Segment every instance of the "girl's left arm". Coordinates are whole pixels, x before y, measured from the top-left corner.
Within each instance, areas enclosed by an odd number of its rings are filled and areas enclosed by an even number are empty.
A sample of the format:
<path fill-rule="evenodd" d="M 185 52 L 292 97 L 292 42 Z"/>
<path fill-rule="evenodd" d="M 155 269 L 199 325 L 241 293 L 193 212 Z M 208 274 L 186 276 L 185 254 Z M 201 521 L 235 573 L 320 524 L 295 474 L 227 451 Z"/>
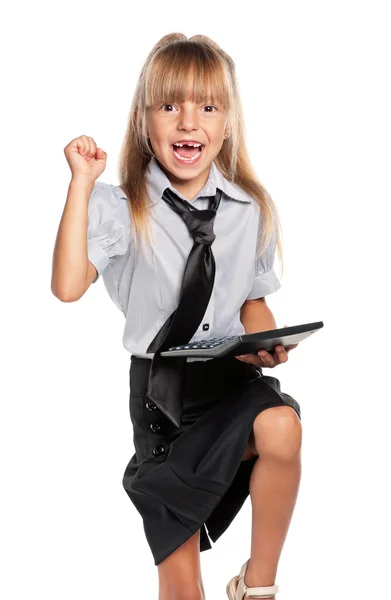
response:
<path fill-rule="evenodd" d="M 272 312 L 266 303 L 265 297 L 256 299 L 248 300 L 242 305 L 240 313 L 240 319 L 245 329 L 246 334 L 269 330 L 278 328 Z M 297 343 L 286 350 L 282 345 L 276 345 L 274 353 L 270 353 L 264 350 L 259 350 L 257 354 L 248 354 L 235 357 L 239 360 L 262 367 L 274 367 L 288 360 L 288 352 L 298 345 Z"/>

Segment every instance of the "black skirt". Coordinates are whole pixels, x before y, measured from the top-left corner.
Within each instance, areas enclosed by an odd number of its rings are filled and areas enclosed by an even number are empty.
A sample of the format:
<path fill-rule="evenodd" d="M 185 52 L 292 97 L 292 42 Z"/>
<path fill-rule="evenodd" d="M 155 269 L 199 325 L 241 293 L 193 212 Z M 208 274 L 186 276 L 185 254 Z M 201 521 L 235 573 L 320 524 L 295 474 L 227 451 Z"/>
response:
<path fill-rule="evenodd" d="M 251 472 L 257 457 L 242 461 L 252 430 L 253 423 L 257 415 L 267 408 L 285 405 L 292 406 L 301 420 L 300 404 L 292 397 L 281 391 L 279 379 L 263 373 L 262 369 L 232 357 L 187 363 L 183 397 L 183 414 L 180 428 L 176 428 L 146 395 L 149 371 L 152 360 L 132 355 L 130 367 L 130 415 L 133 426 L 133 442 L 135 451 L 124 472 L 123 486 L 143 520 L 144 531 L 156 566 L 200 529 L 200 552 L 211 548 L 210 538 L 214 543 L 228 527 L 241 508 L 248 495 Z"/>

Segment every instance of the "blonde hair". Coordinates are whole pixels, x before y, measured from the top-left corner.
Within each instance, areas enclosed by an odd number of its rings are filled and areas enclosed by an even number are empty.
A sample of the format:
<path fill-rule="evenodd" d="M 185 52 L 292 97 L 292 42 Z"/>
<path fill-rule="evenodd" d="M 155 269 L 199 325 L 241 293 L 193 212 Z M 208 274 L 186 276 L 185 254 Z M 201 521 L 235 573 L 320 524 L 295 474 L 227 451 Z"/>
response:
<path fill-rule="evenodd" d="M 148 210 L 149 201 L 145 173 L 154 152 L 147 135 L 146 114 L 147 108 L 158 103 L 174 99 L 178 102 L 185 102 L 190 73 L 192 78 L 192 101 L 203 102 L 207 91 L 211 93 L 212 100 L 222 104 L 228 115 L 227 127 L 231 135 L 224 139 L 223 145 L 215 160 L 215 165 L 225 178 L 237 185 L 250 195 L 259 205 L 261 215 L 257 257 L 261 255 L 271 242 L 275 241 L 281 265 L 281 277 L 283 271 L 282 240 L 281 224 L 276 206 L 269 194 L 256 176 L 248 156 L 245 141 L 245 130 L 242 106 L 239 93 L 234 63 L 230 56 L 208 37 L 203 35 L 196 35 L 188 39 L 183 33 L 172 33 L 162 37 L 151 50 L 142 68 L 133 97 L 127 130 L 123 142 L 118 162 L 120 186 L 128 198 L 131 221 L 136 247 L 139 236 L 145 249 L 147 238 L 152 245 L 149 225 Z"/>

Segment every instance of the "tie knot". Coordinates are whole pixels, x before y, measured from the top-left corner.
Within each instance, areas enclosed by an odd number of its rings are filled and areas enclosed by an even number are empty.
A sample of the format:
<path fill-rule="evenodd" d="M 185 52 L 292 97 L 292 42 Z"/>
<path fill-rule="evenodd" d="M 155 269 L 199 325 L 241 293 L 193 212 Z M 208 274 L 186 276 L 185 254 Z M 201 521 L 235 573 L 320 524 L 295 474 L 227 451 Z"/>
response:
<path fill-rule="evenodd" d="M 165 202 L 182 218 L 195 242 L 208 246 L 212 244 L 216 237 L 213 231 L 213 223 L 216 216 L 216 212 L 221 199 L 221 190 L 217 191 L 216 196 L 210 198 L 209 209 L 201 210 L 195 209 L 191 209 L 188 202 L 186 202 L 168 188 L 166 188 L 162 197 Z"/>
<path fill-rule="evenodd" d="M 182 216 L 183 220 L 188 228 L 190 235 L 193 237 L 194 241 L 206 245 L 211 245 L 216 237 L 213 231 L 213 222 L 217 212 L 213 210 L 198 210 L 196 211 L 188 211 L 183 213 Z"/>

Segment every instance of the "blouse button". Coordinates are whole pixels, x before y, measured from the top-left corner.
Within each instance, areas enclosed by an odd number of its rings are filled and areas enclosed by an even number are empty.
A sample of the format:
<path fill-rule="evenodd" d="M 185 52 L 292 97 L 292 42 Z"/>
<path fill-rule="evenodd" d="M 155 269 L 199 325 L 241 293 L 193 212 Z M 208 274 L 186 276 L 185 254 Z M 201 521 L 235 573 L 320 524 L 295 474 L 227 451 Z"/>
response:
<path fill-rule="evenodd" d="M 159 431 L 161 428 L 159 424 L 155 421 L 153 421 L 150 425 L 151 430 L 155 432 Z"/>
<path fill-rule="evenodd" d="M 149 400 L 146 403 L 146 408 L 150 411 L 156 410 L 157 408 L 153 401 Z"/>
<path fill-rule="evenodd" d="M 154 456 L 158 456 L 164 453 L 165 451 L 165 450 L 164 446 L 160 445 L 158 445 L 154 447 L 152 451 L 154 455 Z"/>

